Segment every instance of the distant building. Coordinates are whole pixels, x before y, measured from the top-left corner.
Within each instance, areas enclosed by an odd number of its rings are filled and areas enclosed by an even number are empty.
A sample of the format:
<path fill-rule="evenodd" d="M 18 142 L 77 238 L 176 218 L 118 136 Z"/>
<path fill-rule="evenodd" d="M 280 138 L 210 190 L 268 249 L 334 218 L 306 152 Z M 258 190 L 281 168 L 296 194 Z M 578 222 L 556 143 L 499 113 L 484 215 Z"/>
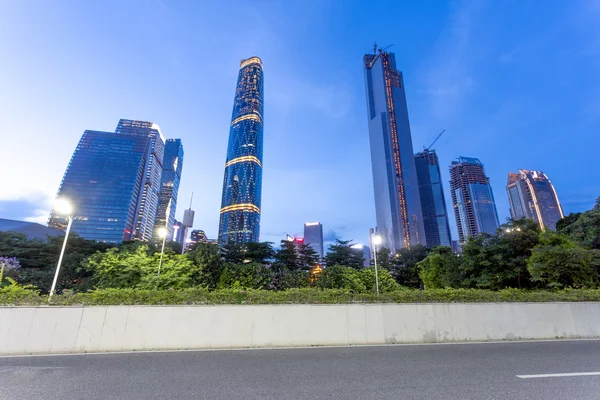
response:
<path fill-rule="evenodd" d="M 483 233 L 494 234 L 500 226 L 493 194 L 489 179 L 485 174 L 483 165 L 478 158 L 460 157 L 450 165 L 451 189 L 452 198 L 459 235 L 459 242 L 464 243 L 468 237 L 473 237 Z"/>
<path fill-rule="evenodd" d="M 204 243 L 208 242 L 208 240 L 204 231 L 202 230 L 193 230 L 191 233 L 189 242 L 187 246 L 189 249 L 193 248 L 196 244 L 200 243 Z"/>
<path fill-rule="evenodd" d="M 63 178 L 57 196 L 67 198 L 74 208 L 72 230 L 85 239 L 111 243 L 118 243 L 131 239 L 149 240 L 152 235 L 156 214 L 162 166 L 164 139 L 158 125 L 151 122 L 120 120 L 115 132 L 106 132 L 85 130 L 73 154 Z M 49 219 L 48 225 L 62 230 L 66 228 L 67 216 L 59 215 L 52 210 Z"/>
<path fill-rule="evenodd" d="M 179 243 L 184 249 L 186 246 L 188 227 L 183 224 L 182 222 L 176 221 L 174 223 L 172 235 L 172 241 Z"/>
<path fill-rule="evenodd" d="M 177 203 L 179 186 L 181 178 L 183 162 L 183 147 L 180 139 L 166 139 L 165 152 L 163 162 L 160 192 L 156 218 L 155 219 L 155 238 L 158 237 L 158 228 L 166 227 L 172 235 Z"/>
<path fill-rule="evenodd" d="M 551 230 L 555 230 L 557 222 L 564 217 L 562 209 L 555 189 L 548 177 L 541 171 L 526 170 L 520 169 L 518 173 L 509 173 L 506 187 L 510 206 L 510 212 L 513 219 L 527 218 L 536 221 L 539 225 L 542 231 L 547 229 Z"/>
<path fill-rule="evenodd" d="M 364 245 L 363 248 L 364 263 L 362 264 L 366 267 L 369 267 L 371 263 L 371 251 L 369 246 Z"/>
<path fill-rule="evenodd" d="M 397 69 L 394 54 L 380 50 L 378 54 L 368 54 L 363 57 L 365 77 L 371 156 L 373 176 L 377 229 L 383 240 L 382 246 L 394 252 L 398 249 L 425 242 L 425 236 L 411 134 L 404 83 L 402 73 Z"/>
<path fill-rule="evenodd" d="M 422 212 L 426 243 L 427 247 L 432 248 L 436 246 L 451 246 L 451 237 L 447 211 L 438 158 L 434 150 L 425 150 L 415 155 L 415 161 L 420 194 L 421 208 Z"/>
<path fill-rule="evenodd" d="M 263 132 L 263 69 L 261 60 L 257 56 L 241 61 L 237 84 L 229 136 L 223 185 L 221 211 L 218 239 L 221 245 L 229 241 L 238 242 L 259 242 L 261 203 L 262 178 Z"/>
<path fill-rule="evenodd" d="M 304 240 L 306 244 L 312 247 L 322 260 L 324 256 L 324 252 L 323 229 L 321 222 L 314 222 L 310 223 L 304 223 Z"/>
<path fill-rule="evenodd" d="M 6 219 L 0 218 L 0 231 L 21 233 L 26 235 L 28 239 L 38 239 L 46 241 L 48 236 L 64 236 L 64 232 L 60 229 L 48 227 L 37 223 Z"/>
<path fill-rule="evenodd" d="M 452 240 L 452 244 L 451 247 L 453 252 L 458 254 L 462 253 L 462 248 L 458 240 Z"/>

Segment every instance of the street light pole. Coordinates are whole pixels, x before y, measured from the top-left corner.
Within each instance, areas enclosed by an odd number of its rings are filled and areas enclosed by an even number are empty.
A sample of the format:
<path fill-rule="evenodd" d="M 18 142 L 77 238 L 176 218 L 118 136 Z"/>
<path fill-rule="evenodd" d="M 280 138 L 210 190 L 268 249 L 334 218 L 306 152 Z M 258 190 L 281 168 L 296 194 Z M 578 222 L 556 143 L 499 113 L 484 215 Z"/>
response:
<path fill-rule="evenodd" d="M 379 294 L 379 289 L 378 274 L 377 261 L 377 257 L 376 252 L 377 254 L 377 245 L 381 243 L 382 238 L 378 235 L 373 235 L 372 239 L 371 239 L 373 244 L 374 250 L 374 263 L 376 282 L 376 292 L 378 296 Z"/>
<path fill-rule="evenodd" d="M 69 215 L 68 218 L 68 222 L 64 240 L 63 243 L 56 270 L 51 289 L 49 294 L 49 298 L 48 301 L 50 301 L 55 290 L 56 285 L 60 270 L 61 265 L 65 250 L 66 246 L 73 219 L 71 215 Z"/>

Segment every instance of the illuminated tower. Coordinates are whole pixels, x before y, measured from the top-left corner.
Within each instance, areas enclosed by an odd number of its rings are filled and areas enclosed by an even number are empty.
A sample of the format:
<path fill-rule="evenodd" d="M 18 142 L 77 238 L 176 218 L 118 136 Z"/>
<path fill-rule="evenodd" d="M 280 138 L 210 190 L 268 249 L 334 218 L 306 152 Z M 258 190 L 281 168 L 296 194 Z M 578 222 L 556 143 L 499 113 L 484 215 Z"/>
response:
<path fill-rule="evenodd" d="M 368 54 L 364 56 L 364 61 L 370 143 L 377 225 L 377 231 L 383 238 L 383 246 L 388 248 L 393 252 L 401 248 L 407 248 L 414 244 L 426 243 L 422 215 L 418 180 L 415 164 L 404 84 L 402 74 L 396 67 L 394 54 L 380 50 L 378 54 Z"/>
<path fill-rule="evenodd" d="M 518 173 L 509 173 L 507 187 L 506 187 L 509 200 L 511 216 L 514 219 L 526 218 L 534 220 L 539 224 L 542 231 L 547 229 L 554 230 L 557 222 L 564 217 L 560 203 L 554 187 L 548 178 L 543 172 L 539 171 L 526 170 L 520 169 Z"/>
<path fill-rule="evenodd" d="M 225 167 L 223 186 L 221 211 L 218 240 L 221 245 L 229 241 L 240 242 L 255 242 L 259 240 L 260 224 L 260 214 L 262 179 L 263 127 L 263 71 L 261 59 L 255 56 L 241 61 L 234 102 Z"/>

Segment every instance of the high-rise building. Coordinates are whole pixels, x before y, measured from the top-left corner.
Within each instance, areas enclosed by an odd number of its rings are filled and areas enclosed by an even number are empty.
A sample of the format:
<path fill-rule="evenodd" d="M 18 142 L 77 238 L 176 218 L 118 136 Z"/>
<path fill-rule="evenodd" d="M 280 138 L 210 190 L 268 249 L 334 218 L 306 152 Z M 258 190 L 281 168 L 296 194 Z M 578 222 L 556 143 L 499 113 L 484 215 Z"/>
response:
<path fill-rule="evenodd" d="M 156 152 L 154 144 L 158 139 L 148 132 L 128 133 L 117 130 L 116 133 L 86 130 L 83 134 L 72 156 L 61 183 L 57 196 L 66 198 L 72 203 L 74 211 L 72 230 L 85 239 L 113 243 L 134 239 L 137 227 L 146 226 L 140 221 L 148 221 L 153 225 L 157 209 L 147 206 L 149 199 L 144 197 L 146 186 L 150 184 L 147 173 L 150 160 Z M 65 216 L 57 215 L 52 209 L 48 226 L 64 229 L 67 223 Z M 159 183 L 160 172 L 157 178 Z"/>
<path fill-rule="evenodd" d="M 464 243 L 468 237 L 473 237 L 483 233 L 495 234 L 500 225 L 492 190 L 489 179 L 485 174 L 483 165 L 478 158 L 460 157 L 450 165 L 451 189 L 452 200 L 459 234 L 459 242 Z"/>
<path fill-rule="evenodd" d="M 194 230 L 191 232 L 190 239 L 188 245 L 188 249 L 192 249 L 197 243 L 204 243 L 208 242 L 208 238 L 203 230 Z"/>
<path fill-rule="evenodd" d="M 547 229 L 555 231 L 556 223 L 565 216 L 564 215 L 555 189 L 548 177 L 543 172 L 539 171 L 527 170 L 519 169 L 518 173 L 509 173 L 506 187 L 510 206 L 510 212 L 513 219 L 527 218 L 535 221 L 539 224 L 542 231 Z"/>
<path fill-rule="evenodd" d="M 394 54 L 379 50 L 379 54 L 366 54 L 364 60 L 367 106 L 377 225 L 377 232 L 382 236 L 383 242 L 382 247 L 388 247 L 393 253 L 398 249 L 425 242 L 425 237 L 409 120 L 403 77 L 401 72 L 396 67 Z"/>
<path fill-rule="evenodd" d="M 155 238 L 158 237 L 158 229 L 165 226 L 172 235 L 177 203 L 178 191 L 181 178 L 183 159 L 183 147 L 180 139 L 167 139 L 165 145 L 159 200 L 155 222 Z"/>
<path fill-rule="evenodd" d="M 451 246 L 451 237 L 447 211 L 438 158 L 435 150 L 429 150 L 427 149 L 415 155 L 415 161 L 420 194 L 421 208 L 423 216 L 423 222 L 427 247 L 432 248 L 436 246 Z"/>
<path fill-rule="evenodd" d="M 222 245 L 228 241 L 241 242 L 255 242 L 259 240 L 260 224 L 262 176 L 263 134 L 263 71 L 261 59 L 255 56 L 241 61 L 235 96 L 230 129 L 223 185 L 222 201 L 218 240 Z"/>
<path fill-rule="evenodd" d="M 188 227 L 183 224 L 182 222 L 175 220 L 173 227 L 172 237 L 172 241 L 179 243 L 182 247 L 182 249 L 184 249 L 186 245 L 186 241 L 187 237 Z"/>
<path fill-rule="evenodd" d="M 321 222 L 315 222 L 311 223 L 304 223 L 304 236 L 305 244 L 310 245 L 313 249 L 318 254 L 320 258 L 324 258 L 323 228 Z"/>
<path fill-rule="evenodd" d="M 146 159 L 145 171 L 145 175 L 142 188 L 138 202 L 136 222 L 133 234 L 134 239 L 146 241 L 152 238 L 154 231 L 155 220 L 157 212 L 161 187 L 162 168 L 164 155 L 165 139 L 158 125 L 152 122 L 121 119 L 115 131 L 116 135 L 140 136 L 149 138 L 151 142 L 151 150 L 149 155 Z"/>

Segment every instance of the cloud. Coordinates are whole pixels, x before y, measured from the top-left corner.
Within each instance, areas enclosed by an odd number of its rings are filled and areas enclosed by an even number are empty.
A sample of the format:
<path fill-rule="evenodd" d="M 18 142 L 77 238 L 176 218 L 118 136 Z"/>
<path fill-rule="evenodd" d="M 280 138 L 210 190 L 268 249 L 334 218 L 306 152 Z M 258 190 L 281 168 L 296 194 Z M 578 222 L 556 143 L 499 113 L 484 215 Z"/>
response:
<path fill-rule="evenodd" d="M 337 239 L 341 238 L 341 236 L 332 229 L 330 229 L 325 233 L 323 238 L 324 242 L 333 242 Z"/>
<path fill-rule="evenodd" d="M 0 218 L 20 220 L 45 224 L 47 221 L 52 200 L 42 193 L 38 193 L 25 197 L 10 199 L 0 199 Z"/>

